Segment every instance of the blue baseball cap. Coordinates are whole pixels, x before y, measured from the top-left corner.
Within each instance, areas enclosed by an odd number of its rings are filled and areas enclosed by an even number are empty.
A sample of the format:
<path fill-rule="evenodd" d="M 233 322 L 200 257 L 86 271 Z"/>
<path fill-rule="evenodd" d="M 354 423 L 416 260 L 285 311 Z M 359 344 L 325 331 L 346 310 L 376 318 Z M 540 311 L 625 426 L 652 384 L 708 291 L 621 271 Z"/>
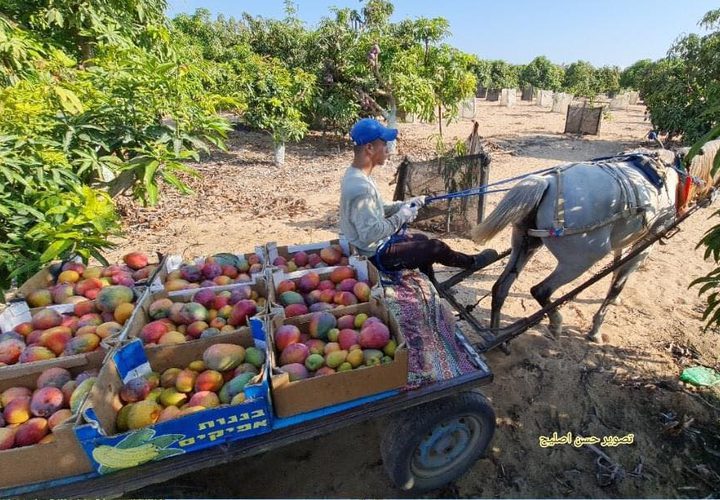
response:
<path fill-rule="evenodd" d="M 386 142 L 393 141 L 397 138 L 398 130 L 386 127 L 377 120 L 370 118 L 364 118 L 357 122 L 350 131 L 350 135 L 353 141 L 356 146 L 364 145 L 380 139 Z"/>

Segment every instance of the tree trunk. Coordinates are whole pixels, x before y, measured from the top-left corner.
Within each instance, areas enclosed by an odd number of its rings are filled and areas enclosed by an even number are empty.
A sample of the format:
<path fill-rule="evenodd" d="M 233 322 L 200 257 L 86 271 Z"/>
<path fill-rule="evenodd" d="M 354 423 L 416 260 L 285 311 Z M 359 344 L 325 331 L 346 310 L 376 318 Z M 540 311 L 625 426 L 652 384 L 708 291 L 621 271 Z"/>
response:
<path fill-rule="evenodd" d="M 277 166 L 281 166 L 284 164 L 285 154 L 285 142 L 274 143 L 274 164 Z"/>
<path fill-rule="evenodd" d="M 443 118 L 442 111 L 442 107 L 439 103 L 438 106 L 438 115 L 439 133 L 441 140 L 443 136 L 443 129 L 442 124 Z"/>
<path fill-rule="evenodd" d="M 393 98 L 390 102 L 391 102 L 389 112 L 387 117 L 388 123 L 388 128 L 397 128 L 397 107 Z M 395 152 L 396 148 L 396 141 L 390 141 L 388 144 L 388 151 L 391 153 Z"/>

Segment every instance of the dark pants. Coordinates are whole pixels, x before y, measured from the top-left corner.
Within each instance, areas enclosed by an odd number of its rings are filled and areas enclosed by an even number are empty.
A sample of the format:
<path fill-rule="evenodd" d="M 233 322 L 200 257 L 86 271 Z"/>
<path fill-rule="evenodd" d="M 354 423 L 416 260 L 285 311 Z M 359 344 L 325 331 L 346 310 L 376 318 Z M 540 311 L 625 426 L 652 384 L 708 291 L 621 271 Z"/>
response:
<path fill-rule="evenodd" d="M 406 234 L 403 240 L 395 242 L 387 246 L 381 257 L 381 267 L 389 271 L 395 271 L 401 269 L 417 269 L 427 274 L 431 269 L 432 264 L 438 263 L 446 266 L 462 268 L 469 268 L 473 266 L 474 260 L 472 256 L 459 252 L 454 251 L 445 243 L 436 239 L 430 239 L 422 234 Z M 377 266 L 377 255 L 371 259 Z"/>

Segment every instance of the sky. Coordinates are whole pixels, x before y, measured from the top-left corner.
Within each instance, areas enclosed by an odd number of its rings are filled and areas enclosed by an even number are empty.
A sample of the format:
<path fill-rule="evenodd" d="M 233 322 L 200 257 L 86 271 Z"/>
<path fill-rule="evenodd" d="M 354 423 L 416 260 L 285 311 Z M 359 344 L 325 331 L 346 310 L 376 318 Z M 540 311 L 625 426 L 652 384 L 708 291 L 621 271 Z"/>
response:
<path fill-rule="evenodd" d="M 568 64 L 581 59 L 590 62 L 595 66 L 614 65 L 624 68 L 641 59 L 658 59 L 663 57 L 678 37 L 692 33 L 705 33 L 697 24 L 706 12 L 720 7 L 717 1 L 704 0 L 501 0 L 393 0 L 395 9 L 392 21 L 422 17 L 444 17 L 449 21 L 451 34 L 447 42 L 482 59 L 501 59 L 514 64 L 524 64 L 543 54 L 556 64 Z M 169 0 L 168 16 L 172 17 L 182 12 L 191 13 L 201 7 L 207 8 L 212 14 L 240 18 L 243 12 L 268 18 L 284 18 L 284 4 L 282 0 Z M 322 18 L 329 15 L 331 7 L 362 8 L 361 0 L 295 0 L 299 17 L 311 28 Z"/>

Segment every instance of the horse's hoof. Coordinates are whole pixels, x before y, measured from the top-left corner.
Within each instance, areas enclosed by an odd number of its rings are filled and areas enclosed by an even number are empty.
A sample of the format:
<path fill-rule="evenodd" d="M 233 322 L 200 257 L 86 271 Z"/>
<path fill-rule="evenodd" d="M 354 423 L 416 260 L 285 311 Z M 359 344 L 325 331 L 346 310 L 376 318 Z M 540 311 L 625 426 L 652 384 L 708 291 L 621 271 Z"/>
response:
<path fill-rule="evenodd" d="M 592 342 L 600 343 L 601 340 L 599 335 L 597 334 L 599 333 L 591 333 L 593 332 L 586 334 L 586 339 Z"/>
<path fill-rule="evenodd" d="M 551 337 L 555 340 L 557 340 L 560 336 L 562 332 L 562 326 L 554 326 L 550 325 L 549 328 L 549 332 Z"/>

